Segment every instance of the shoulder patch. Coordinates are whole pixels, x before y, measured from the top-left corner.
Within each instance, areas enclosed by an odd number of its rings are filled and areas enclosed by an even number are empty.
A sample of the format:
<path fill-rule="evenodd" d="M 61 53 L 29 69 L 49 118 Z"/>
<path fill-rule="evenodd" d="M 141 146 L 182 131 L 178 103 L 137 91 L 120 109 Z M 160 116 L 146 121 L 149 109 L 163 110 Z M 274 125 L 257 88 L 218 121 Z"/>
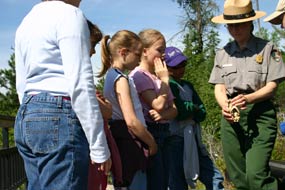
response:
<path fill-rule="evenodd" d="M 277 49 L 273 49 L 271 52 L 271 57 L 277 62 L 281 62 L 282 58 L 281 51 Z"/>

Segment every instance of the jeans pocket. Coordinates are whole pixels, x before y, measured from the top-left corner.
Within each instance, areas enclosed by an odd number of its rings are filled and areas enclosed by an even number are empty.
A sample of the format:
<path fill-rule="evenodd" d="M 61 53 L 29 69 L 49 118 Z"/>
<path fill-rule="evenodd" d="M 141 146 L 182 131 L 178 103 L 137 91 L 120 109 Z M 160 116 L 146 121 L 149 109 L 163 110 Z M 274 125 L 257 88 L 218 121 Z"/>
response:
<path fill-rule="evenodd" d="M 48 153 L 52 151 L 58 147 L 59 135 L 59 131 L 58 131 L 60 119 L 59 117 L 49 116 L 42 117 L 38 116 L 34 117 L 29 117 L 25 119 L 25 130 L 26 142 L 30 149 L 35 153 Z"/>

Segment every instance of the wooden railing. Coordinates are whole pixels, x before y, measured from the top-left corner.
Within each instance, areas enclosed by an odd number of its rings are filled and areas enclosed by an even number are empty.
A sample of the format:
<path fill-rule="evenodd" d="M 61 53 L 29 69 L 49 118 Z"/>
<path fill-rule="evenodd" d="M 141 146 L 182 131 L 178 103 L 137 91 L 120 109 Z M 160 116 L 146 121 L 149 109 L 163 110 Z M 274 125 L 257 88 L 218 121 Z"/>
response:
<path fill-rule="evenodd" d="M 271 160 L 269 164 L 269 165 L 271 169 L 272 175 L 278 179 L 279 181 L 279 185 L 278 190 L 285 190 L 285 161 L 283 161 Z"/>
<path fill-rule="evenodd" d="M 272 173 L 273 173 L 275 177 L 281 178 L 285 177 L 285 161 L 270 161 L 270 165 L 269 163 Z"/>
<path fill-rule="evenodd" d="M 26 178 L 23 161 L 18 152 L 17 148 L 9 144 L 9 129 L 13 128 L 15 118 L 13 117 L 0 115 L 0 129 L 2 129 L 2 148 L 0 148 L 0 190 L 16 190 L 18 187 L 26 182 Z"/>

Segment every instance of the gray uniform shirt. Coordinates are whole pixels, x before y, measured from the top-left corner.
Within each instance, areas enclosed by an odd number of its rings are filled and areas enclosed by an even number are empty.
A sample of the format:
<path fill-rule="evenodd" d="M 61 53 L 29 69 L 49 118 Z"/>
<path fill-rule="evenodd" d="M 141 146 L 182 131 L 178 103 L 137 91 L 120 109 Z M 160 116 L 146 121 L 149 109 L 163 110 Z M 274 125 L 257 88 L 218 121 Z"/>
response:
<path fill-rule="evenodd" d="M 261 88 L 265 86 L 268 82 L 272 81 L 276 81 L 280 82 L 285 79 L 285 67 L 282 60 L 281 55 L 271 42 L 252 36 L 245 49 L 241 50 L 239 48 L 235 41 L 228 43 L 224 48 L 217 51 L 216 53 L 214 66 L 210 76 L 209 83 L 214 84 L 225 84 L 228 96 L 230 96 L 234 94 L 249 93 L 256 91 Z"/>

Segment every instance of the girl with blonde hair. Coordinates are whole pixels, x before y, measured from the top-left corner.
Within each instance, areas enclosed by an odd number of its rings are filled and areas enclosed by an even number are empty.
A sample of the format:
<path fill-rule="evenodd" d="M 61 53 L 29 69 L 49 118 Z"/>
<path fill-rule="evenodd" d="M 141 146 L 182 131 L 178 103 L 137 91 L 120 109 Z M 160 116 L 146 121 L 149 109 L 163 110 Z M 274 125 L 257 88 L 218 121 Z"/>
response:
<path fill-rule="evenodd" d="M 140 38 L 133 32 L 126 30 L 120 30 L 111 39 L 110 36 L 104 36 L 101 42 L 101 55 L 103 66 L 99 76 L 103 76 L 106 72 L 106 76 L 104 86 L 104 96 L 111 102 L 113 110 L 112 117 L 109 123 L 112 133 L 118 146 L 122 163 L 123 173 L 123 183 L 118 183 L 114 180 L 115 189 L 126 189 L 141 190 L 146 189 L 146 176 L 145 172 L 146 168 L 146 157 L 149 155 L 154 155 L 157 150 L 157 146 L 152 135 L 148 132 L 143 115 L 141 105 L 132 79 L 128 77 L 125 73 L 135 68 L 140 61 L 143 47 Z"/>
<path fill-rule="evenodd" d="M 131 72 L 129 76 L 134 80 L 143 108 L 144 115 L 148 129 L 154 137 L 158 146 L 158 151 L 156 155 L 150 157 L 150 166 L 148 167 L 147 174 L 148 190 L 166 190 L 168 183 L 168 150 L 167 152 L 168 144 L 167 138 L 170 136 L 169 125 L 169 120 L 175 118 L 177 111 L 173 99 L 174 99 L 169 86 L 169 77 L 167 67 L 163 59 L 166 44 L 164 36 L 159 31 L 152 29 L 147 29 L 140 32 L 139 35 L 143 45 L 143 52 L 141 56 L 141 60 L 140 65 Z"/>

